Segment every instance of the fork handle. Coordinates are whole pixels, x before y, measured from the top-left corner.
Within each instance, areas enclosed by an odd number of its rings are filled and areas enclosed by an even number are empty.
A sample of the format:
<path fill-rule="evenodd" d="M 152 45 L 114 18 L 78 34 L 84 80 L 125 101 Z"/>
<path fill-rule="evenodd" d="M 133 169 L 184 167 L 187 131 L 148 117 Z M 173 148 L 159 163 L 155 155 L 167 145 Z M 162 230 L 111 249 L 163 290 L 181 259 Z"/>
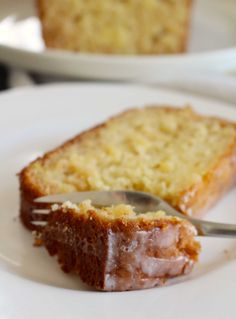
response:
<path fill-rule="evenodd" d="M 184 218 L 194 225 L 197 230 L 197 235 L 200 236 L 213 237 L 232 238 L 236 238 L 236 224 L 232 224 L 220 223 L 202 220 L 201 219 L 197 219 L 187 216 L 185 216 L 181 213 L 165 202 L 164 205 L 162 200 L 161 203 L 159 198 L 158 201 L 159 199 L 158 208 L 159 209 L 166 211 L 166 206 L 168 209 L 169 215 L 171 215 L 176 216 L 180 218 Z"/>
<path fill-rule="evenodd" d="M 229 224 L 212 222 L 200 220 L 196 220 L 192 218 L 189 218 L 189 220 L 196 228 L 199 236 L 216 237 L 235 238 L 236 238 L 236 225 L 234 224 Z"/>

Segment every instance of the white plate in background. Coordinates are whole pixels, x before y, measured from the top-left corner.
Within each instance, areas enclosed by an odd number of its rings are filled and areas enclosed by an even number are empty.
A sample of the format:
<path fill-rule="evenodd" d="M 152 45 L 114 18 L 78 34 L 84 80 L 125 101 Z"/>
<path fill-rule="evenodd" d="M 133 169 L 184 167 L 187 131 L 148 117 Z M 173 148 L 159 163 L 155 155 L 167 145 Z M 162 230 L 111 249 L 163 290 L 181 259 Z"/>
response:
<path fill-rule="evenodd" d="M 155 76 L 157 80 L 172 74 L 209 71 L 214 72 L 236 71 L 236 4 L 235 0 L 194 0 L 192 24 L 190 37 L 189 50 L 187 54 L 181 54 L 153 56 L 129 56 L 77 53 L 55 50 L 46 50 L 41 37 L 39 20 L 35 17 L 34 0 L 0 0 L 0 61 L 7 63 L 11 65 L 46 74 L 65 76 L 77 78 L 97 79 L 128 80 L 140 79 L 145 80 L 150 75 Z"/>
<path fill-rule="evenodd" d="M 170 91 L 131 85 L 62 84 L 58 85 L 13 90 L 0 95 L 0 182 L 0 319 L 52 319 L 71 319 L 78 318 L 87 319 L 154 318 L 197 319 L 201 318 L 214 319 L 235 318 L 236 266 L 236 239 L 201 238 L 202 250 L 199 262 L 190 275 L 177 284 L 165 287 L 146 290 L 118 293 L 105 293 L 92 291 L 75 276 L 63 274 L 55 260 L 48 255 L 44 248 L 33 248 L 31 233 L 22 226 L 18 218 L 19 206 L 19 193 L 16 173 L 31 160 L 83 130 L 98 123 L 128 107 L 157 103 L 180 105 L 191 103 L 199 113 L 221 116 L 236 121 L 236 108 L 223 103 Z M 236 223 L 236 189 L 233 189 L 206 217 L 211 220 Z"/>

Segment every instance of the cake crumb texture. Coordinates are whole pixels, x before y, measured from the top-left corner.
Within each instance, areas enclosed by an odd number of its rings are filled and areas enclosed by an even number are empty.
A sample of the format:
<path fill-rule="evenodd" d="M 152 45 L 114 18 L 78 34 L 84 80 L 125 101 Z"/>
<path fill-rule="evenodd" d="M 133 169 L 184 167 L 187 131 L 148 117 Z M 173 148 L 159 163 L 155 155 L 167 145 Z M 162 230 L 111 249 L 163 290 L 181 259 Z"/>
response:
<path fill-rule="evenodd" d="M 144 191 L 161 197 L 183 213 L 190 215 L 198 215 L 208 210 L 236 181 L 236 128 L 235 124 L 220 119 L 198 115 L 190 108 L 147 107 L 138 109 L 132 109 L 109 120 L 102 125 L 81 134 L 70 141 L 27 166 L 20 174 L 22 220 L 29 226 L 30 212 L 35 205 L 31 202 L 33 198 L 45 195 L 78 191 L 103 190 L 116 190 L 120 189 Z"/>
<path fill-rule="evenodd" d="M 200 244 L 195 240 L 196 230 L 189 222 L 175 217 L 166 216 L 164 212 L 151 212 L 147 214 L 136 214 L 132 207 L 125 205 L 119 205 L 98 209 L 92 206 L 91 202 L 85 201 L 77 206 L 68 202 L 58 206 L 52 213 L 42 233 L 43 243 L 51 255 L 57 255 L 59 263 L 64 272 L 78 274 L 84 282 L 98 290 L 111 291 L 120 291 L 150 288 L 163 285 L 170 278 L 188 274 L 197 260 L 200 250 Z"/>
<path fill-rule="evenodd" d="M 41 18 L 43 36 L 47 47 L 52 48 L 83 52 L 117 54 L 157 54 L 182 52 L 186 49 L 189 27 L 191 0 L 101 0 L 97 1 L 93 0 L 37 0 L 37 4 L 40 20 Z"/>

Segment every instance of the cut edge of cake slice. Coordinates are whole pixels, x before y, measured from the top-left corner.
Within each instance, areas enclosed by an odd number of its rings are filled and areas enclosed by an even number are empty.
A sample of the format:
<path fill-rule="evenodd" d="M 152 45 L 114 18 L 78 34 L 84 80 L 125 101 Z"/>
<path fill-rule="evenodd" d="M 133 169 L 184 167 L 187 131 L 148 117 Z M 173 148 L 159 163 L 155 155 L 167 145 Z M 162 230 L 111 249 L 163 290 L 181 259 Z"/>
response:
<path fill-rule="evenodd" d="M 33 213 L 33 209 L 37 207 L 44 207 L 33 202 L 35 198 L 53 193 L 54 192 L 48 192 L 47 185 L 40 186 L 41 180 L 34 177 L 35 171 L 35 164 L 43 167 L 54 157 L 64 153 L 69 148 L 74 145 L 79 145 L 84 141 L 92 139 L 100 134 L 109 126 L 111 126 L 118 121 L 126 120 L 127 116 L 130 118 L 136 113 L 140 114 L 141 120 L 145 112 L 153 112 L 158 117 L 162 111 L 164 117 L 170 113 L 175 117 L 186 116 L 186 122 L 197 121 L 201 123 L 201 121 L 207 121 L 222 130 L 222 134 L 225 128 L 231 130 L 233 135 L 232 140 L 222 151 L 220 155 L 215 158 L 214 165 L 211 165 L 209 170 L 195 182 L 173 196 L 163 196 L 163 199 L 167 200 L 174 207 L 185 214 L 196 216 L 201 214 L 206 211 L 218 201 L 220 197 L 234 185 L 236 181 L 236 125 L 226 120 L 198 115 L 189 108 L 156 107 L 154 106 L 140 109 L 131 109 L 112 118 L 104 123 L 82 133 L 52 151 L 47 153 L 42 157 L 36 160 L 23 169 L 19 176 L 20 180 L 21 202 L 21 206 L 20 211 L 21 215 L 21 219 L 27 228 L 34 229 L 34 227 L 30 222 L 36 218 Z M 133 190 L 141 190 L 156 194 L 162 197 L 159 193 L 152 192 L 152 189 L 141 189 L 139 186 Z M 74 189 L 72 191 L 95 190 L 100 188 L 89 188 L 87 189 Z M 168 131 L 169 127 L 166 123 L 163 129 Z M 100 150 L 95 148 L 97 156 Z M 175 183 L 174 178 L 169 183 Z M 67 192 L 61 189 L 60 193 Z M 195 134 L 200 134 L 200 132 L 195 132 Z M 207 135 L 207 140 L 211 137 Z M 184 179 L 186 174 L 182 174 Z M 222 136 L 220 130 L 219 136 Z M 129 119 L 129 126 L 131 124 Z"/>
<path fill-rule="evenodd" d="M 103 0 L 98 2 L 90 1 L 57 1 L 35 0 L 38 14 L 42 28 L 42 34 L 45 44 L 49 48 L 94 53 L 133 55 L 162 54 L 169 54 L 186 52 L 190 28 L 191 16 L 192 0 L 184 0 L 166 1 L 158 2 L 154 0 L 136 1 L 119 1 Z"/>
<path fill-rule="evenodd" d="M 189 274 L 198 258 L 200 250 L 200 244 L 195 240 L 196 232 L 195 227 L 187 221 L 179 218 L 167 216 L 161 211 L 144 214 L 137 214 L 131 206 L 125 205 L 119 205 L 98 209 L 92 206 L 91 202 L 87 200 L 78 205 L 67 202 L 61 205 L 53 205 L 51 211 L 48 222 L 40 236 L 42 243 L 52 256 L 56 255 L 63 272 L 78 274 L 82 281 L 97 290 L 110 291 L 119 291 L 145 289 L 163 285 L 168 279 Z"/>

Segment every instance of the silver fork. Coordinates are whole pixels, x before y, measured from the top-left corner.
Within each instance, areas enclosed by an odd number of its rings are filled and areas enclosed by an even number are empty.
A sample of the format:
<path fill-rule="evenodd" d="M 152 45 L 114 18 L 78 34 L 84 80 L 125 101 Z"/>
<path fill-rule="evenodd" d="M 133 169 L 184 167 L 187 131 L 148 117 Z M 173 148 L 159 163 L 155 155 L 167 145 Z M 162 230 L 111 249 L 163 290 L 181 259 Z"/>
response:
<path fill-rule="evenodd" d="M 67 201 L 77 204 L 87 199 L 91 200 L 93 205 L 97 207 L 121 204 L 127 204 L 133 206 L 137 213 L 142 213 L 161 210 L 165 211 L 167 215 L 175 216 L 189 221 L 196 227 L 198 236 L 227 237 L 236 237 L 236 225 L 230 224 L 219 223 L 196 219 L 185 215 L 175 209 L 159 197 L 144 192 L 134 191 L 119 190 L 115 191 L 100 191 L 82 192 L 78 192 L 46 196 L 35 199 L 34 203 L 47 204 L 63 203 Z M 33 212 L 36 216 L 38 215 L 43 216 L 49 214 L 50 209 L 34 209 Z M 35 225 L 45 226 L 47 222 L 46 220 L 42 221 L 36 220 L 31 223 Z"/>

